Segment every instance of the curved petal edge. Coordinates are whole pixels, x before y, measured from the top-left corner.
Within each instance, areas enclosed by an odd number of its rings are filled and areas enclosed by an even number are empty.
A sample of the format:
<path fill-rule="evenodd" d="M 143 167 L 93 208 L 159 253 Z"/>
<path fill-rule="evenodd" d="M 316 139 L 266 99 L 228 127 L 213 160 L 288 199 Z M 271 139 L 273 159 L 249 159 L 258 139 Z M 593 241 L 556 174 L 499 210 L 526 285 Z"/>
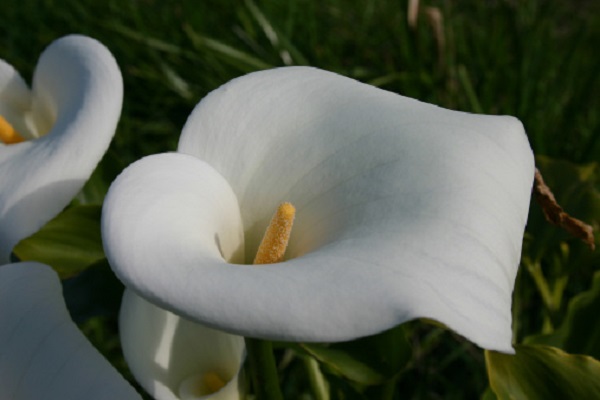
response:
<path fill-rule="evenodd" d="M 0 353 L 0 386 L 2 390 L 2 397 L 19 400 L 48 398 L 69 400 L 88 399 L 142 399 L 135 391 L 87 340 L 70 318 L 62 296 L 62 289 L 58 277 L 49 266 L 33 262 L 24 262 L 0 266 L 0 342 L 2 346 Z"/>

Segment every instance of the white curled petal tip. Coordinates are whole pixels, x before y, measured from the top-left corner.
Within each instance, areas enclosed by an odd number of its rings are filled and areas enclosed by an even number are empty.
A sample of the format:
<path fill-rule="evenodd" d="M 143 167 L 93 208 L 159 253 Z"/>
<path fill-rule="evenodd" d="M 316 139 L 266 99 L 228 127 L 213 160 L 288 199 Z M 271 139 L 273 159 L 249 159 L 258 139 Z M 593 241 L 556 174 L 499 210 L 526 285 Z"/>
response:
<path fill-rule="evenodd" d="M 48 46 L 41 56 L 34 73 L 32 90 L 29 94 L 15 75 L 9 76 L 10 69 L 5 65 L 0 69 L 1 75 L 0 112 L 5 111 L 4 117 L 14 127 L 24 126 L 27 141 L 12 145 L 0 146 L 0 229 L 0 264 L 8 262 L 10 252 L 16 243 L 36 231 L 64 208 L 85 183 L 105 152 L 115 132 L 122 105 L 123 85 L 121 73 L 113 56 L 102 44 L 91 38 L 78 35 L 71 35 L 59 39 Z"/>
<path fill-rule="evenodd" d="M 49 398 L 70 400 L 83 399 L 142 399 L 135 391 L 87 340 L 71 320 L 62 297 L 62 289 L 57 275 L 48 266 L 38 263 L 24 262 L 0 266 L 0 342 L 2 346 L 0 353 L 0 384 L 3 398 L 18 400 Z"/>
<path fill-rule="evenodd" d="M 219 201 L 206 202 L 207 193 L 219 193 L 192 171 L 176 192 L 168 182 L 182 178 L 177 172 L 160 180 L 148 180 L 152 193 L 131 184 L 151 166 L 142 163 L 118 179 L 112 194 L 111 210 L 102 228 L 109 226 L 107 253 L 113 267 L 126 284 L 157 305 L 201 323 L 247 336 L 296 341 L 341 341 L 376 333 L 411 319 L 423 317 L 438 320 L 483 348 L 511 353 L 511 302 L 534 173 L 533 155 L 520 121 L 510 117 L 477 115 L 447 110 L 366 85 L 329 72 L 303 66 L 257 72 L 234 80 L 209 94 L 193 111 L 184 127 L 178 151 L 197 158 L 202 170 L 213 170 L 230 188 L 223 199 L 237 198 L 237 206 L 224 207 Z M 250 264 L 271 216 L 281 202 L 291 202 L 297 210 L 285 263 L 261 266 L 233 265 L 227 258 L 219 257 L 214 238 L 216 225 L 199 223 L 193 204 L 204 213 L 240 212 L 241 223 L 221 221 L 220 231 L 243 229 L 244 261 Z M 175 224 L 161 216 L 159 203 L 169 205 Z M 112 248 L 119 248 L 119 256 L 111 258 Z M 185 203 L 180 202 L 181 193 L 188 194 Z"/>
<path fill-rule="evenodd" d="M 102 214 L 102 235 L 105 252 L 115 273 L 121 280 L 151 301 L 169 310 L 174 310 L 168 299 L 177 298 L 180 290 L 193 290 L 194 282 L 188 280 L 188 274 L 195 274 L 192 264 L 202 257 L 207 257 L 207 261 L 227 268 L 227 262 L 244 263 L 243 231 L 237 200 L 226 181 L 207 164 L 191 156 L 175 153 L 167 153 L 145 157 L 126 168 L 112 184 L 104 202 Z M 150 259 L 156 257 L 144 271 L 137 268 L 147 255 Z M 186 272 L 173 274 L 180 268 L 190 269 Z M 160 288 L 153 287 L 159 280 L 163 283 Z"/>
<path fill-rule="evenodd" d="M 160 400 L 196 400 L 205 399 L 218 400 L 241 399 L 243 394 L 243 379 L 240 377 L 245 356 L 244 338 L 215 330 L 189 321 L 153 305 L 140 297 L 130 290 L 125 290 L 120 315 L 120 327 L 122 348 L 129 367 L 136 379 L 153 398 Z"/>

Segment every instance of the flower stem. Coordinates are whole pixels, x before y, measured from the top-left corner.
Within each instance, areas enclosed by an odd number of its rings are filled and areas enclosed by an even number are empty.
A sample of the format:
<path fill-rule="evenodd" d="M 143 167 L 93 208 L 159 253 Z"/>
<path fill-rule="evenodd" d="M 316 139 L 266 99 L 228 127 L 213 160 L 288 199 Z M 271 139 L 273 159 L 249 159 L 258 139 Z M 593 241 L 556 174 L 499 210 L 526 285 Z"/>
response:
<path fill-rule="evenodd" d="M 525 263 L 527 270 L 532 278 L 544 303 L 544 304 L 549 311 L 555 311 L 555 306 L 549 285 L 542 271 L 541 266 L 539 262 L 528 262 Z"/>
<path fill-rule="evenodd" d="M 256 399 L 273 400 L 282 400 L 283 398 L 279 386 L 279 381 L 271 342 L 269 341 L 251 338 L 245 338 L 246 349 L 250 367 L 250 373 Z"/>
<path fill-rule="evenodd" d="M 309 382 L 314 396 L 316 400 L 330 400 L 329 389 L 326 381 L 324 377 L 319 368 L 318 362 L 312 357 L 308 356 L 304 356 L 303 361 L 308 374 Z"/>
<path fill-rule="evenodd" d="M 523 261 L 526 268 L 532 278 L 545 306 L 547 313 L 544 319 L 544 327 L 542 331 L 544 333 L 550 333 L 553 331 L 557 321 L 558 312 L 560 308 L 560 304 L 562 297 L 562 293 L 567 282 L 566 280 L 559 280 L 553 290 L 551 288 L 547 280 L 544 275 L 539 261 L 534 261 L 524 258 Z"/>

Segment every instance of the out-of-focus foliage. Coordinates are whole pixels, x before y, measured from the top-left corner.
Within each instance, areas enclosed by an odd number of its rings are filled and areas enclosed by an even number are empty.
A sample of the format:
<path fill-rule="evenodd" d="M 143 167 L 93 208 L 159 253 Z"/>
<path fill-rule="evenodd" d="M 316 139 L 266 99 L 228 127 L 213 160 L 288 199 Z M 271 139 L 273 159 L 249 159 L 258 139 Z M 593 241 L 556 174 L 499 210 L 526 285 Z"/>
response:
<path fill-rule="evenodd" d="M 600 271 L 597 271 L 594 276 L 592 287 L 588 290 L 573 297 L 569 303 L 565 318 L 560 326 L 552 333 L 528 337 L 524 342 L 528 343 L 545 344 L 560 348 L 568 352 L 576 354 L 586 354 L 600 360 L 600 322 L 598 318 L 598 310 L 600 310 Z"/>
<path fill-rule="evenodd" d="M 40 230 L 30 237 L 23 240 L 14 248 L 13 252 L 20 260 L 27 261 L 33 260 L 42 262 L 51 266 L 56 270 L 61 278 L 67 278 L 78 274 L 94 263 L 104 258 L 100 229 L 100 220 L 101 210 L 99 206 L 89 205 L 91 206 L 76 206 L 68 209 L 53 219 Z"/>
<path fill-rule="evenodd" d="M 600 382 L 597 378 L 600 373 L 600 362 L 592 357 L 579 355 L 570 355 L 552 347 L 533 345 L 517 345 L 515 357 L 486 350 L 490 384 L 499 399 L 521 399 L 525 400 L 548 399 L 592 399 L 600 397 Z"/>

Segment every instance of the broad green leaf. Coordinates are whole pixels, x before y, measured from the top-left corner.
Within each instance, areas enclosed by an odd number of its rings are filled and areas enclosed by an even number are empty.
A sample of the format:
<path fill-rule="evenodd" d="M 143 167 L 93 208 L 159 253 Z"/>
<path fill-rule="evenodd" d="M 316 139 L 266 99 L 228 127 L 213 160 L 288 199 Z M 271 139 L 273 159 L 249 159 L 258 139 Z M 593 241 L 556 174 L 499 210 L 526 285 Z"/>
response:
<path fill-rule="evenodd" d="M 551 334 L 547 335 L 540 335 L 526 338 L 525 342 L 529 343 L 544 344 L 558 347 L 570 353 L 583 354 L 592 356 L 600 360 L 600 321 L 598 318 L 598 310 L 600 310 L 600 271 L 597 271 L 594 276 L 592 287 L 587 291 L 579 294 L 570 301 L 565 319 L 557 330 Z"/>
<path fill-rule="evenodd" d="M 22 261 L 38 261 L 50 265 L 63 279 L 77 274 L 92 264 L 104 258 L 100 228 L 101 206 L 97 205 L 86 205 L 82 206 L 74 206 L 64 211 L 52 220 L 36 233 L 18 243 L 13 250 L 14 254 Z"/>
<path fill-rule="evenodd" d="M 490 386 L 500 400 L 509 399 L 515 400 L 558 399 L 600 399 L 600 362 L 588 356 L 568 354 L 556 348 L 547 346 L 529 345 L 516 345 L 516 355 L 511 355 L 490 351 L 485 352 L 486 361 Z"/>
<path fill-rule="evenodd" d="M 570 303 L 566 319 L 561 326 L 561 330 L 564 334 L 564 350 L 571 353 L 588 354 L 599 360 L 600 360 L 600 321 L 598 317 L 598 312 L 600 309 L 600 271 L 595 273 L 591 289 L 576 296 Z"/>
<path fill-rule="evenodd" d="M 382 333 L 353 341 L 333 344 L 328 346 L 316 344 L 300 344 L 301 348 L 320 362 L 324 364 L 333 372 L 359 384 L 368 385 L 375 385 L 382 384 L 400 373 L 404 367 L 411 359 L 411 348 L 406 338 L 405 330 L 401 325 Z"/>
<path fill-rule="evenodd" d="M 491 388 L 491 387 L 488 386 L 484 392 L 482 394 L 480 398 L 480 400 L 497 400 L 497 397 Z"/>

